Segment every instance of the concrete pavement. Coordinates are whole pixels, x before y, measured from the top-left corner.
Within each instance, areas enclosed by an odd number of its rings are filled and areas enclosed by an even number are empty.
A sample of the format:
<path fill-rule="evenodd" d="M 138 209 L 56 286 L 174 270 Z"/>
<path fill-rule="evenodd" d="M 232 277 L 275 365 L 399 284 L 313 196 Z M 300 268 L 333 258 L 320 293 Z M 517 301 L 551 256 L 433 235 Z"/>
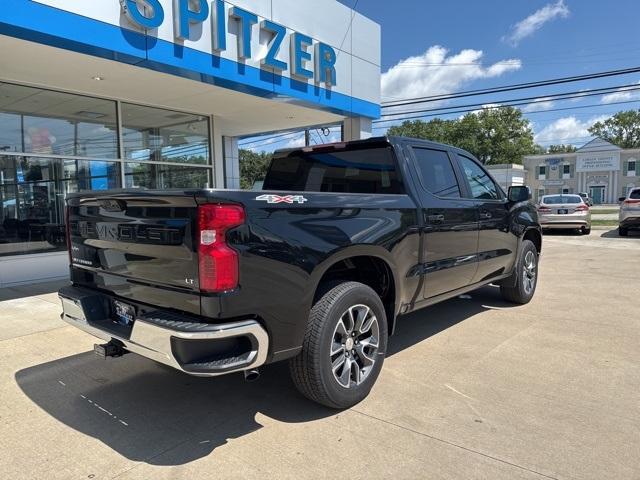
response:
<path fill-rule="evenodd" d="M 638 273 L 640 269 L 640 235 L 621 239 L 611 232 L 594 231 L 590 237 L 558 233 L 545 236 L 540 282 L 536 297 L 528 306 L 514 307 L 502 301 L 497 288 L 489 287 L 402 318 L 381 375 L 369 398 L 350 410 L 338 412 L 319 407 L 303 399 L 291 386 L 285 364 L 266 367 L 259 382 L 246 384 L 239 375 L 209 379 L 193 378 L 134 355 L 102 361 L 90 353 L 95 339 L 61 322 L 55 290 L 59 285 L 44 285 L 0 290 L 0 456 L 3 478 L 106 478 L 132 479 L 267 478 L 462 478 L 515 479 L 519 478 L 640 479 L 640 320 L 638 316 Z"/>

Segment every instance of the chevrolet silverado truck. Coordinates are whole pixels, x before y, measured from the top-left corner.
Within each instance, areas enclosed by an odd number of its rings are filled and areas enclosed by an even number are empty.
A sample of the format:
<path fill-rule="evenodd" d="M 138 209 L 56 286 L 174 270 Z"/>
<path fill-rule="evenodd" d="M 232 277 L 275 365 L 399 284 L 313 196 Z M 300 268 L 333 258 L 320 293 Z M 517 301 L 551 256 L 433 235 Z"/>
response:
<path fill-rule="evenodd" d="M 416 139 L 387 137 L 279 151 L 274 154 L 261 191 L 211 189 L 91 191 L 68 195 L 66 210 L 71 284 L 59 290 L 64 320 L 108 343 L 95 345 L 96 354 L 106 357 L 132 352 L 193 375 L 210 376 L 239 372 L 255 378 L 261 365 L 288 360 L 294 384 L 307 398 L 333 408 L 351 407 L 368 395 L 382 368 L 389 340 L 401 316 L 489 284 L 498 285 L 506 300 L 520 304 L 528 303 L 535 292 L 542 235 L 528 187 L 511 187 L 507 195 L 474 156 L 458 148 Z"/>

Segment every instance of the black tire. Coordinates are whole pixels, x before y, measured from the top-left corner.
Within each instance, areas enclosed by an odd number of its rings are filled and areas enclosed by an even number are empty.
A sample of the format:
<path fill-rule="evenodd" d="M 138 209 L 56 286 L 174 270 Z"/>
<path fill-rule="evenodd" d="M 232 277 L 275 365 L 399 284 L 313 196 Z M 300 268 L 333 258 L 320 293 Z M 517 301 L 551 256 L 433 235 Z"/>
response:
<path fill-rule="evenodd" d="M 515 268 L 516 281 L 514 286 L 501 286 L 501 293 L 504 299 L 510 302 L 521 304 L 526 304 L 533 298 L 537 284 L 538 274 L 538 253 L 534 244 L 529 240 L 523 240 L 520 249 L 517 262 Z M 533 259 L 534 264 L 533 277 L 531 283 L 525 280 L 525 269 L 531 259 Z M 527 278 L 531 279 L 530 275 L 527 274 Z"/>
<path fill-rule="evenodd" d="M 628 229 L 621 226 L 619 226 L 618 231 L 619 236 L 624 236 L 624 237 L 628 236 Z"/>
<path fill-rule="evenodd" d="M 376 292 L 366 285 L 356 282 L 345 282 L 337 285 L 327 291 L 312 307 L 302 349 L 299 355 L 290 360 L 290 370 L 293 381 L 300 392 L 309 399 L 328 407 L 341 409 L 350 407 L 360 402 L 368 395 L 378 376 L 383 364 L 387 346 L 387 321 L 383 304 Z M 348 312 L 367 312 L 362 306 L 368 307 L 371 313 L 363 313 L 361 324 L 372 321 L 371 331 L 374 331 L 371 312 L 375 317 L 378 335 L 377 349 L 368 346 L 363 348 L 364 341 L 357 347 L 353 342 L 342 345 L 342 351 L 332 355 L 331 350 L 340 344 L 339 324 L 342 320 L 344 326 L 349 320 Z M 341 384 L 332 367 L 342 359 L 343 351 L 349 362 L 348 374 L 346 370 L 346 360 L 338 371 L 348 375 L 347 388 Z M 359 357 L 359 349 L 368 348 L 366 352 L 373 360 L 373 364 L 362 368 L 360 364 L 369 357 Z M 357 384 L 352 381 L 352 376 L 360 377 L 362 371 L 362 382 Z M 346 333 L 347 341 L 353 333 Z M 347 351 L 345 345 L 351 345 L 351 349 Z M 351 364 L 360 361 L 356 366 Z"/>
<path fill-rule="evenodd" d="M 591 231 L 591 228 L 589 227 L 582 227 L 581 230 L 582 235 L 590 235 Z"/>

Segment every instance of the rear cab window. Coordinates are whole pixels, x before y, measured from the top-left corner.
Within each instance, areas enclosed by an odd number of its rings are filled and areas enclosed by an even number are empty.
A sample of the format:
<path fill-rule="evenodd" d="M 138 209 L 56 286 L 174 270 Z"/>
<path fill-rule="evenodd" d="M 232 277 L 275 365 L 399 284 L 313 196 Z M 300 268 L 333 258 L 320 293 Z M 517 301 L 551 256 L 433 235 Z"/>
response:
<path fill-rule="evenodd" d="M 636 190 L 632 190 L 629 195 L 629 199 L 633 199 L 636 200 L 640 199 L 640 189 L 634 189 Z"/>
<path fill-rule="evenodd" d="M 340 144 L 313 149 L 302 149 L 274 154 L 261 190 L 374 194 L 401 194 L 405 192 L 398 169 L 394 150 L 392 146 L 386 143 L 365 143 L 353 145 Z"/>
<path fill-rule="evenodd" d="M 461 192 L 448 152 L 444 150 L 435 149 L 423 147 L 411 147 L 415 156 L 417 169 L 420 182 L 425 190 L 434 195 L 439 197 L 454 198 L 461 198 Z"/>

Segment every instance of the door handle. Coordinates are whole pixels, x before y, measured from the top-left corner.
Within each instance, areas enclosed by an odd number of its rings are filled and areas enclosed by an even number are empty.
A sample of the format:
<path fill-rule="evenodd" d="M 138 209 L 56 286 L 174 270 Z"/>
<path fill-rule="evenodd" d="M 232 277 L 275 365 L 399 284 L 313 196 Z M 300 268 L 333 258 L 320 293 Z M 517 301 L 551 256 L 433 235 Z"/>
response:
<path fill-rule="evenodd" d="M 485 220 L 490 219 L 492 218 L 492 214 L 490 212 L 486 211 L 481 211 L 479 215 L 480 219 Z"/>
<path fill-rule="evenodd" d="M 428 218 L 429 222 L 433 224 L 437 224 L 444 223 L 446 217 L 442 214 L 435 214 L 433 215 L 429 215 Z"/>

